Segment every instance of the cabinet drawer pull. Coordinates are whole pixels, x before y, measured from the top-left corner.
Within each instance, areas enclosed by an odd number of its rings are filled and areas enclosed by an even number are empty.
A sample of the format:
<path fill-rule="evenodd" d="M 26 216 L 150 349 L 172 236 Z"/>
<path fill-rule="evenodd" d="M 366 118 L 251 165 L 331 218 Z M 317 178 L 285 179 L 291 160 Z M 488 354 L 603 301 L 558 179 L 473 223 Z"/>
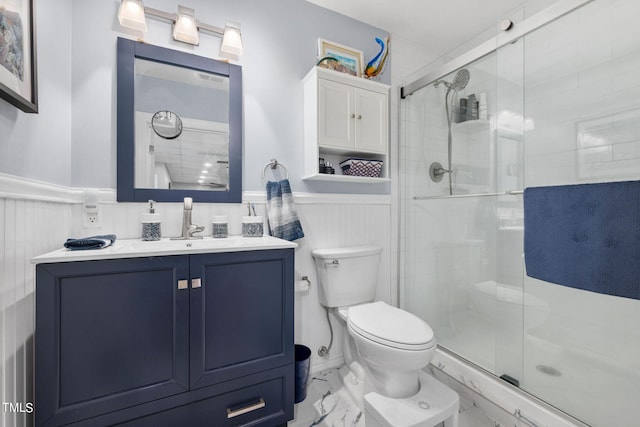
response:
<path fill-rule="evenodd" d="M 231 410 L 231 408 L 227 408 L 227 417 L 228 419 L 248 413 L 262 408 L 266 406 L 264 399 L 260 398 L 258 402 L 245 407 L 234 410 Z"/>
<path fill-rule="evenodd" d="M 188 289 L 188 280 L 179 280 L 178 283 L 178 288 L 179 290 Z"/>
<path fill-rule="evenodd" d="M 192 287 L 193 289 L 202 287 L 201 286 L 201 278 L 196 278 L 192 279 Z"/>

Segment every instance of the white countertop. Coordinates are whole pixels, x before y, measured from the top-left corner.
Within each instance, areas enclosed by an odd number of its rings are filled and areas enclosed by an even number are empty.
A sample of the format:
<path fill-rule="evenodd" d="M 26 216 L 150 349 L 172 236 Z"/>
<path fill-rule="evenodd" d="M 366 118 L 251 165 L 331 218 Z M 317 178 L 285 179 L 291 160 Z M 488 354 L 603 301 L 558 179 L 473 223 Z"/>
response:
<path fill-rule="evenodd" d="M 32 264 L 99 260 L 159 256 L 193 254 L 233 252 L 261 250 L 296 248 L 298 244 L 270 236 L 254 237 L 231 236 L 227 238 L 217 238 L 207 237 L 195 240 L 172 240 L 165 238 L 158 241 L 143 241 L 139 239 L 130 239 L 118 240 L 112 245 L 104 249 L 88 250 L 70 250 L 63 248 L 32 258 Z"/>

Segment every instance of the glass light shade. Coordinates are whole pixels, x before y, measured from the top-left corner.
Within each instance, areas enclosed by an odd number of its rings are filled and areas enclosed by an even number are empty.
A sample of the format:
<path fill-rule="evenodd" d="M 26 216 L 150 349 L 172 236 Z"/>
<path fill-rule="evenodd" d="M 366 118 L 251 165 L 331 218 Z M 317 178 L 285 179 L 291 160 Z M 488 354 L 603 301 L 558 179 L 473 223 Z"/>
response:
<path fill-rule="evenodd" d="M 221 47 L 221 51 L 225 53 L 232 54 L 237 56 L 241 56 L 243 52 L 242 39 L 241 40 L 240 24 L 233 22 L 227 22 L 224 32 L 223 39 Z"/>
<path fill-rule="evenodd" d="M 135 30 L 145 32 L 147 31 L 146 20 L 142 0 L 122 0 L 118 13 L 118 19 L 121 26 Z"/>
<path fill-rule="evenodd" d="M 176 40 L 195 45 L 199 45 L 199 36 L 197 24 L 195 18 L 195 13 L 194 9 L 178 5 L 178 16 L 174 24 L 173 31 L 173 38 Z"/>

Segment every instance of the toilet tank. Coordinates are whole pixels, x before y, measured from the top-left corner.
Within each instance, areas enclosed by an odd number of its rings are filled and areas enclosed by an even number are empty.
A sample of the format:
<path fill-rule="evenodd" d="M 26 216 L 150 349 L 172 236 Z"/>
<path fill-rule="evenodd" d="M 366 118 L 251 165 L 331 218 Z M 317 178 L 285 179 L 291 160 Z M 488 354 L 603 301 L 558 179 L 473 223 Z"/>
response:
<path fill-rule="evenodd" d="M 329 249 L 317 249 L 312 251 L 312 255 L 315 261 L 319 285 L 319 299 L 321 304 L 326 307 L 342 307 L 374 301 L 376 292 L 379 260 L 383 248 L 371 246 L 352 247 Z"/>

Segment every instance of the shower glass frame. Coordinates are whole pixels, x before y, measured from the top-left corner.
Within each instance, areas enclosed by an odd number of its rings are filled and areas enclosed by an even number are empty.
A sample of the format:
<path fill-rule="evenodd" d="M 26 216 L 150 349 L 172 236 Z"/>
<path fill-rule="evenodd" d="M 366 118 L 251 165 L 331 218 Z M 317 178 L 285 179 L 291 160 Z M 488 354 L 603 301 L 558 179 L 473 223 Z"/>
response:
<path fill-rule="evenodd" d="M 626 134 L 640 135 L 640 101 L 620 94 L 625 83 L 632 92 L 640 88 L 636 78 L 624 70 L 640 71 L 640 30 L 629 40 L 626 27 L 620 24 L 620 44 L 609 34 L 610 51 L 590 37 L 588 30 L 616 27 L 614 12 L 608 13 L 599 0 L 589 1 L 561 1 L 533 17 L 513 16 L 516 26 L 508 33 L 502 33 L 402 88 L 400 159 L 401 217 L 400 242 L 400 305 L 430 323 L 442 348 L 498 377 L 504 374 L 519 380 L 521 390 L 594 427 L 632 424 L 636 397 L 640 394 L 640 311 L 639 301 L 574 290 L 527 277 L 523 260 L 523 212 L 521 191 L 527 186 L 539 186 L 640 179 L 632 148 L 640 143 L 619 139 Z M 488 91 L 489 123 L 471 123 L 454 128 L 453 145 L 454 194 L 449 196 L 445 179 L 435 184 L 428 176 L 429 165 L 435 161 L 446 164 L 446 136 L 443 131 L 445 90 L 432 87 L 437 80 L 451 81 L 457 70 L 468 67 L 472 78 L 461 96 Z M 554 115 L 570 114 L 571 100 L 552 92 L 572 78 L 596 80 L 604 72 L 603 84 L 589 86 L 592 93 L 578 93 L 575 115 L 565 123 L 554 123 Z M 555 59 L 563 69 L 543 69 L 546 51 L 565 42 L 575 42 L 578 60 L 581 48 L 602 61 L 587 58 L 584 64 L 569 55 Z M 623 152 L 622 171 L 603 163 L 601 153 L 607 150 Z M 623 21 L 625 6 L 633 7 L 631 0 L 620 0 L 615 2 Z M 607 147 L 593 147 L 594 139 L 603 136 L 612 140 Z M 473 133 L 484 134 L 485 145 L 480 149 Z M 547 104 L 539 100 L 541 93 L 556 97 Z M 490 70 L 494 70 L 494 88 L 489 88 Z M 574 38 L 566 41 L 559 35 L 568 33 Z"/>

